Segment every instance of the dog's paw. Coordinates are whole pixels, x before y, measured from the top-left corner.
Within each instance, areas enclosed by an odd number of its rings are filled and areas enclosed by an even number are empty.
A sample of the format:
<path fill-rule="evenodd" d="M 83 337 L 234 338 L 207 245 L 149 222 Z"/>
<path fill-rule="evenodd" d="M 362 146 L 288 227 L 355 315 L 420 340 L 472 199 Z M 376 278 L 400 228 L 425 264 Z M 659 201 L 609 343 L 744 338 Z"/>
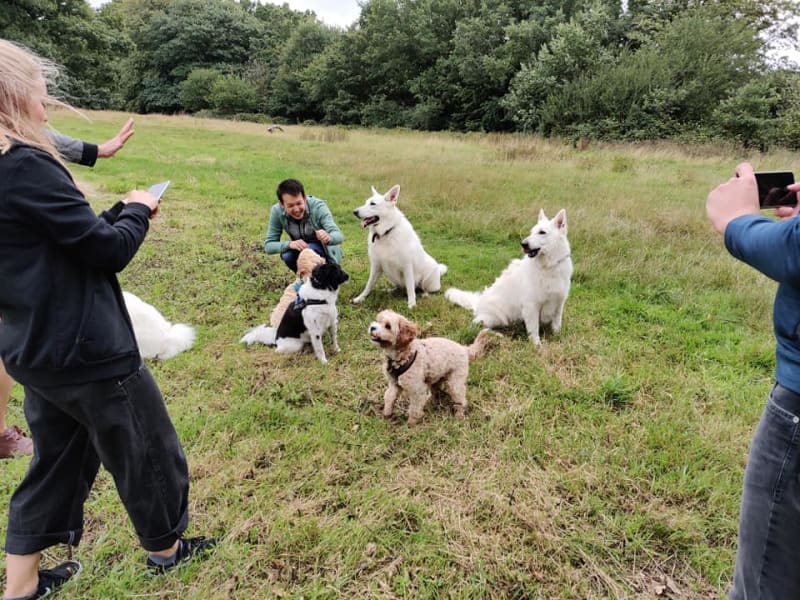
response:
<path fill-rule="evenodd" d="M 341 350 L 339 346 L 337 345 L 335 346 L 333 346 L 331 350 L 334 353 L 339 353 Z"/>
<path fill-rule="evenodd" d="M 532 335 L 530 336 L 529 337 L 530 341 L 537 347 L 541 347 L 542 343 L 540 338 L 537 334 L 536 336 Z"/>

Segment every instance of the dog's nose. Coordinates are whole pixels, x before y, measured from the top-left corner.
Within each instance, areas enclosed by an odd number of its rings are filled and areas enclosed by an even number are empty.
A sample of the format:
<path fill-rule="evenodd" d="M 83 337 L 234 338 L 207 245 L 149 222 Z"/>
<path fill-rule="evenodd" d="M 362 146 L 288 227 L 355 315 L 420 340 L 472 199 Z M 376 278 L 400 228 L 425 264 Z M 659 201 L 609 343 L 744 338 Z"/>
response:
<path fill-rule="evenodd" d="M 529 249 L 530 247 L 527 239 L 525 239 L 521 241 L 521 245 L 523 249 Z"/>
<path fill-rule="evenodd" d="M 369 327 L 369 333 L 373 333 L 378 328 L 376 325 L 372 324 Z"/>
<path fill-rule="evenodd" d="M 353 210 L 353 214 L 357 217 L 359 216 L 358 211 L 358 209 L 354 209 L 356 210 Z"/>

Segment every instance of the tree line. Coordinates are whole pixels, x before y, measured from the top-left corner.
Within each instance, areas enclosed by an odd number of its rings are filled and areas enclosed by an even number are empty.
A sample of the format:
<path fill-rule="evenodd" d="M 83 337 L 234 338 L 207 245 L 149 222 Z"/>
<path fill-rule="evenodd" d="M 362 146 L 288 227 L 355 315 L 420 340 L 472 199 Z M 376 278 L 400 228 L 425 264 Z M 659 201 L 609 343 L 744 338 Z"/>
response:
<path fill-rule="evenodd" d="M 0 36 L 26 45 L 65 67 L 60 90 L 75 106 L 149 113 L 195 113 L 291 123 L 304 122 L 429 130 L 530 132 L 564 137 L 622 140 L 723 138 L 762 148 L 777 145 L 800 149 L 800 73 L 796 67 L 772 63 L 767 52 L 767 37 L 797 40 L 797 30 L 784 20 L 793 10 L 793 0 L 629 0 L 621 5 L 618 0 L 364 0 L 358 21 L 346 29 L 326 26 L 311 12 L 244 0 L 112 0 L 97 11 L 84 0 L 5 0 L 0 15 Z"/>

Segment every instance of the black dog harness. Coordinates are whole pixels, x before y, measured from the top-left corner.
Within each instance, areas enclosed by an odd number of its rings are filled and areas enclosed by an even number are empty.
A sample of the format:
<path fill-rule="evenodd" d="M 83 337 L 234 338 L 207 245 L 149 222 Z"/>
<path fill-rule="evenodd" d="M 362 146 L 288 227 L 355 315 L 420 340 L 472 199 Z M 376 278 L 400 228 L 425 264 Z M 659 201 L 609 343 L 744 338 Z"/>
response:
<path fill-rule="evenodd" d="M 302 297 L 298 295 L 295 299 L 293 305 L 295 309 L 299 311 L 306 307 L 306 306 L 321 305 L 327 304 L 327 300 L 313 299 L 307 299 Z"/>
<path fill-rule="evenodd" d="M 409 361 L 402 365 L 398 365 L 391 358 L 387 358 L 387 370 L 390 375 L 396 380 L 407 371 L 411 368 L 417 356 L 417 352 L 414 352 Z"/>
<path fill-rule="evenodd" d="M 394 226 L 387 230 L 382 234 L 380 234 L 376 232 L 373 233 L 372 240 L 373 244 L 377 239 L 379 239 L 388 235 L 394 228 Z"/>

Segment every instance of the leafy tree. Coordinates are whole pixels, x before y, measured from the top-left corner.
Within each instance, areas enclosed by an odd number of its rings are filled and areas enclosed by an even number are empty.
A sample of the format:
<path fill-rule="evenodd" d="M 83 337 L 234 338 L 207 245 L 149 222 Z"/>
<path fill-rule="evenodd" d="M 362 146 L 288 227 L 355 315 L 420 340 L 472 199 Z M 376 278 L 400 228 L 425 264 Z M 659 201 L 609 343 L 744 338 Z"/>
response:
<path fill-rule="evenodd" d="M 180 85 L 179 100 L 183 107 L 190 112 L 195 112 L 212 107 L 211 99 L 212 91 L 216 82 L 222 75 L 218 70 L 207 68 L 198 68 L 191 71 L 187 77 Z"/>
<path fill-rule="evenodd" d="M 134 78 L 127 97 L 133 108 L 141 112 L 174 112 L 183 108 L 180 102 L 180 84 L 194 68 L 207 67 L 233 72 L 241 71 L 248 62 L 252 41 L 260 35 L 260 24 L 254 16 L 229 0 L 174 0 L 168 4 L 163 12 L 154 12 L 131 33 L 138 50 L 131 58 L 129 71 Z"/>
<path fill-rule="evenodd" d="M 235 75 L 225 75 L 215 79 L 210 93 L 209 100 L 213 108 L 218 112 L 224 114 L 231 114 L 252 112 L 256 107 L 258 102 L 255 90 L 251 84 L 240 77 Z"/>

